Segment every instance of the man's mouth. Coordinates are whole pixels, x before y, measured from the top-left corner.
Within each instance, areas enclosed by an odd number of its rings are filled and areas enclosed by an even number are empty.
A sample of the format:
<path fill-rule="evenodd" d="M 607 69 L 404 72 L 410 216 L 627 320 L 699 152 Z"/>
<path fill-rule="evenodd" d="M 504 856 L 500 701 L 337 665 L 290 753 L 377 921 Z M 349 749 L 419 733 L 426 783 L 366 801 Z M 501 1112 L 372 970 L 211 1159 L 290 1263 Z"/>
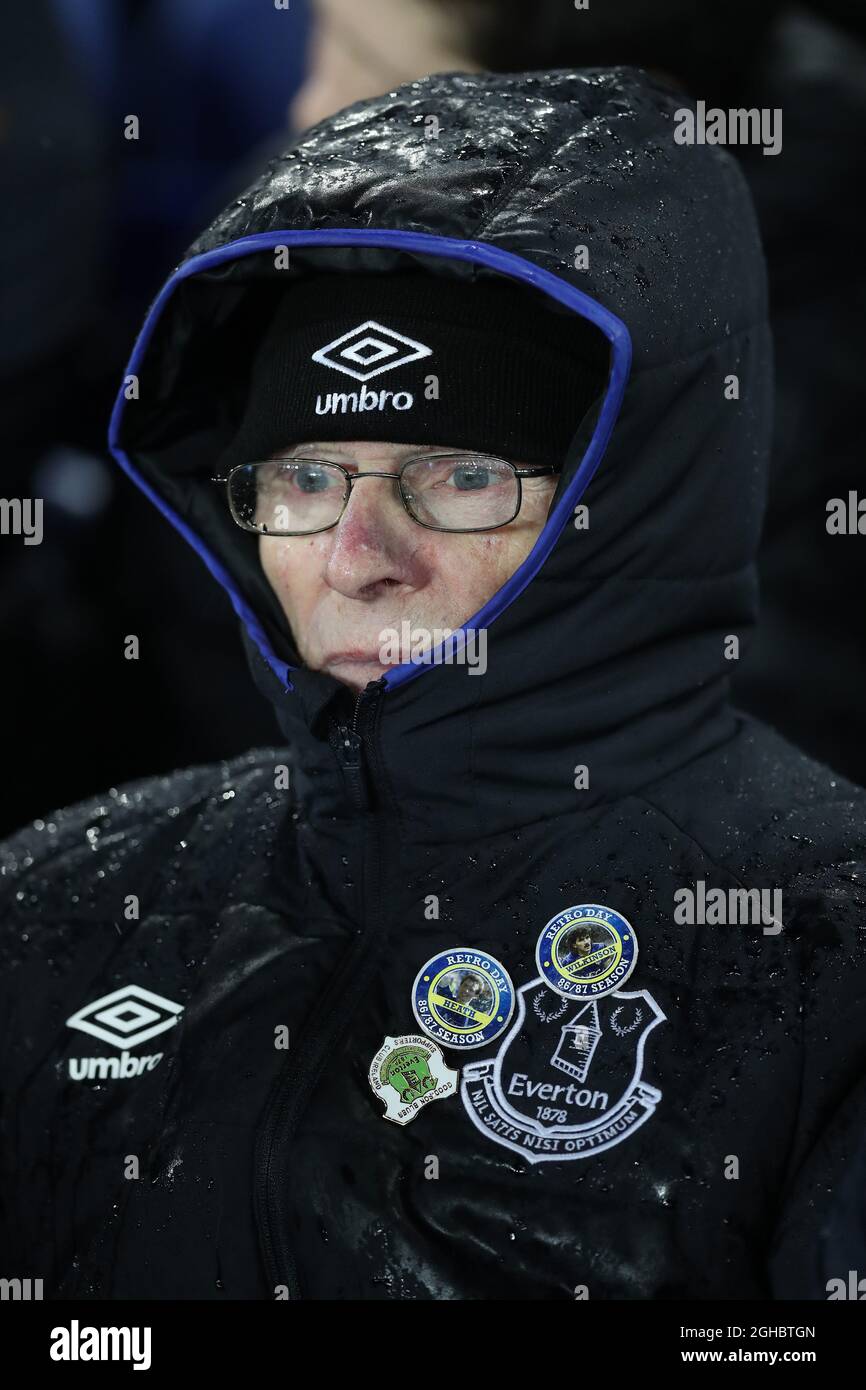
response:
<path fill-rule="evenodd" d="M 329 654 L 322 661 L 322 665 L 326 667 L 337 665 L 346 665 L 351 664 L 380 666 L 384 669 L 389 663 L 381 662 L 379 649 L 365 651 L 356 649 L 351 649 Z"/>

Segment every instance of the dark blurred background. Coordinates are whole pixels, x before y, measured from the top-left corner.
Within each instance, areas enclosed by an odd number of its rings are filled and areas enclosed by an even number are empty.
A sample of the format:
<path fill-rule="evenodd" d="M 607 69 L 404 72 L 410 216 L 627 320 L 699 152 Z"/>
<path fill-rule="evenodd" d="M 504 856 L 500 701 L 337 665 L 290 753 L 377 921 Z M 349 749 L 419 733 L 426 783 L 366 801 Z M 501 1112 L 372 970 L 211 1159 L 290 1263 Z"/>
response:
<path fill-rule="evenodd" d="M 826 502 L 858 488 L 864 471 L 859 409 L 863 393 L 866 272 L 859 211 L 866 163 L 866 9 L 850 0 L 808 5 L 597 0 L 584 12 L 560 0 L 263 0 L 27 0 L 4 14 L 0 42 L 0 433 L 4 498 L 43 497 L 45 543 L 27 547 L 20 536 L 0 536 L 0 637 L 4 658 L 5 773 L 0 791 L 0 835 L 38 815 L 131 778 L 211 760 L 280 739 L 276 726 L 248 676 L 235 615 L 199 560 L 110 460 L 105 443 L 111 407 L 147 306 L 198 231 L 299 131 L 343 106 L 432 71 L 536 69 L 627 62 L 654 70 L 710 105 L 783 108 L 783 153 L 733 146 L 753 189 L 768 259 L 777 360 L 777 415 L 771 499 L 762 555 L 763 615 L 760 633 L 736 675 L 736 698 L 808 751 L 866 784 L 866 750 L 859 694 L 865 688 L 866 537 L 827 535 Z M 127 634 L 140 637 L 141 660 L 122 657 Z M 139 118 L 139 139 L 123 138 L 129 115 Z"/>

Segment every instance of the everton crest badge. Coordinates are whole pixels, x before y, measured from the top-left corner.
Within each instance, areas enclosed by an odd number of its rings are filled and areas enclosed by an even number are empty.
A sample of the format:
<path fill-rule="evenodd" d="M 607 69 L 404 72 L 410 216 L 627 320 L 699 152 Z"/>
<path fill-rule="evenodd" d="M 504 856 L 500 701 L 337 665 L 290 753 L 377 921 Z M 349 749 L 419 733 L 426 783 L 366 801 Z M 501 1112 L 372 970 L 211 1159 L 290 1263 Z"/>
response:
<path fill-rule="evenodd" d="M 531 1163 L 588 1158 L 623 1141 L 653 1115 L 662 1093 L 642 1077 L 648 1034 L 666 1018 L 647 990 L 620 992 L 590 999 L 573 999 L 552 993 L 541 976 L 518 989 L 516 1020 L 494 1058 L 468 1064 L 463 1070 L 460 1095 L 471 1121 L 486 1137 L 515 1151 Z"/>
<path fill-rule="evenodd" d="M 458 1072 L 447 1067 L 440 1049 L 430 1041 L 418 1035 L 404 1035 L 397 1037 L 387 1036 L 372 1062 L 369 1072 L 369 1082 L 374 1093 L 386 1106 L 384 1117 L 401 1125 L 407 1125 L 420 1110 L 434 1100 L 443 1099 L 455 1093 L 457 1086 Z"/>

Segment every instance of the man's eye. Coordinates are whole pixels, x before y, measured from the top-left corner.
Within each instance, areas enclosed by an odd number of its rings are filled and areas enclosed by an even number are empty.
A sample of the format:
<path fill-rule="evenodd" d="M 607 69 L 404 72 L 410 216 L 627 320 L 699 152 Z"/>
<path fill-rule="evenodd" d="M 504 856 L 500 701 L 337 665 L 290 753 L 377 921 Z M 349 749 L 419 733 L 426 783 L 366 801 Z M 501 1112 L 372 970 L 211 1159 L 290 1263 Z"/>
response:
<path fill-rule="evenodd" d="M 300 491 L 306 494 L 322 492 L 332 485 L 332 478 L 325 470 L 310 466 L 304 466 L 291 470 L 290 475 L 293 485 Z"/>
<path fill-rule="evenodd" d="M 457 467 L 452 471 L 449 481 L 459 490 L 482 490 L 488 487 L 492 479 L 491 472 L 488 468 L 470 467 Z"/>

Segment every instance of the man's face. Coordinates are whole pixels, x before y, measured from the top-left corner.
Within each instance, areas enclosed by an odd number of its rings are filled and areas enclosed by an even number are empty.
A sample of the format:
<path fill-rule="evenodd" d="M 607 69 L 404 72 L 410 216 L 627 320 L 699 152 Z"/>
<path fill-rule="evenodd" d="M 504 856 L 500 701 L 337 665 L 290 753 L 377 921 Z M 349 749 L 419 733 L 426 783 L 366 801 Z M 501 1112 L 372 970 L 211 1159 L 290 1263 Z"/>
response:
<path fill-rule="evenodd" d="M 481 994 L 483 986 L 481 981 L 475 976 L 471 975 L 467 975 L 463 979 L 458 987 L 457 996 L 458 1001 L 467 1005 L 472 1002 Z"/>
<path fill-rule="evenodd" d="M 515 521 L 490 533 L 453 534 L 426 529 L 413 520 L 403 508 L 396 482 L 376 478 L 354 486 L 340 522 L 331 530 L 307 537 L 260 537 L 261 566 L 287 617 L 302 661 L 311 669 L 323 671 L 358 691 L 388 669 L 380 659 L 384 631 L 408 622 L 413 630 L 458 629 L 499 589 L 530 552 L 544 524 L 558 477 L 523 478 L 523 504 Z M 350 472 L 393 471 L 409 456 L 454 448 L 450 445 L 413 446 L 371 442 L 317 443 L 295 445 L 278 456 L 311 455 L 343 464 Z"/>

